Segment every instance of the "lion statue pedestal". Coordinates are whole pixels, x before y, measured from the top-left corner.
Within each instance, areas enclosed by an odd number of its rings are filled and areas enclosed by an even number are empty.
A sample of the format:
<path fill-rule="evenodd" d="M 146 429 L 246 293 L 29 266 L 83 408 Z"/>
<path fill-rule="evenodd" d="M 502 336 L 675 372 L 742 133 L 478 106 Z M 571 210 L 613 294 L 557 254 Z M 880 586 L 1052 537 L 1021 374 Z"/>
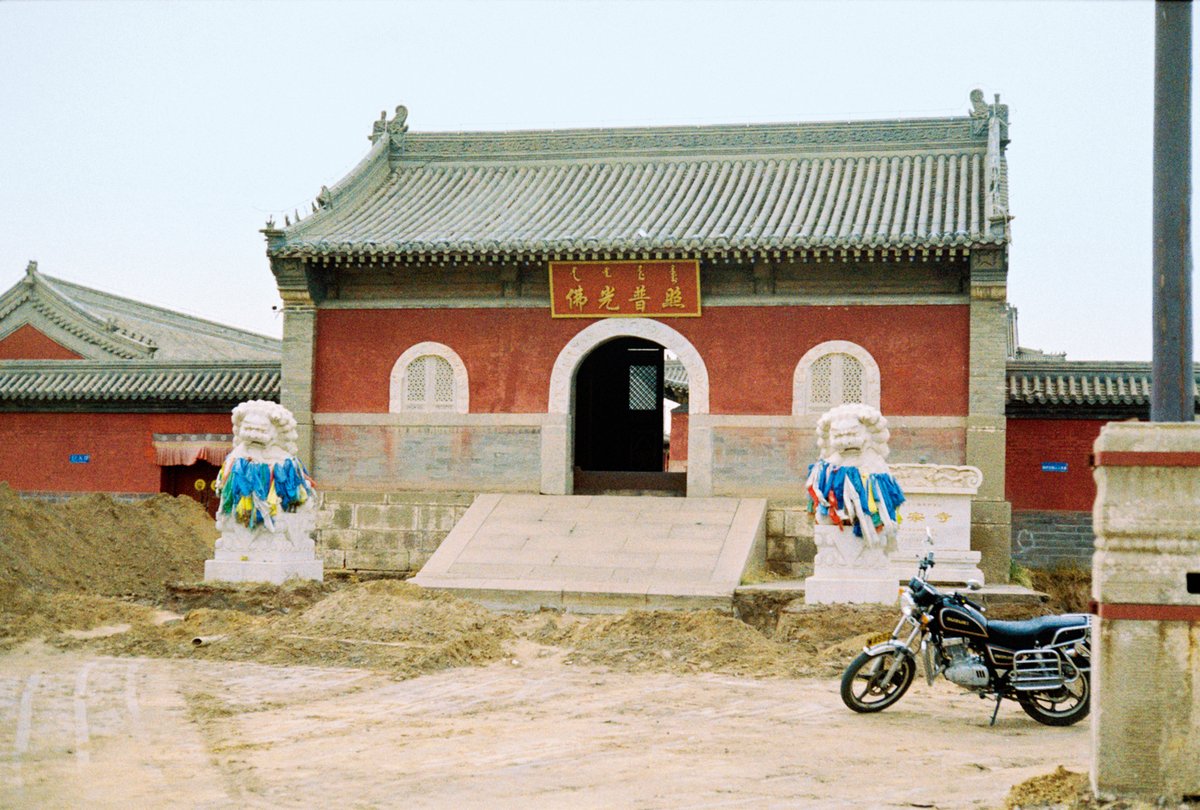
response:
<path fill-rule="evenodd" d="M 887 464 L 889 432 L 885 418 L 874 407 L 858 404 L 836 406 L 821 417 L 817 425 L 817 438 L 822 457 L 812 466 L 806 486 L 814 516 L 814 541 L 817 548 L 813 575 L 805 580 L 805 602 L 811 604 L 842 603 L 894 603 L 897 598 L 897 581 L 891 569 L 890 554 L 896 550 L 899 508 L 905 499 Z"/>
<path fill-rule="evenodd" d="M 216 542 L 215 558 L 205 562 L 205 580 L 281 583 L 290 578 L 323 581 L 323 562 L 316 559 L 313 535 L 316 519 L 315 488 L 296 452 L 296 422 L 290 411 L 270 401 L 252 401 L 239 404 L 233 411 L 234 448 L 226 460 L 214 485 L 220 499 L 216 524 L 222 535 Z"/>

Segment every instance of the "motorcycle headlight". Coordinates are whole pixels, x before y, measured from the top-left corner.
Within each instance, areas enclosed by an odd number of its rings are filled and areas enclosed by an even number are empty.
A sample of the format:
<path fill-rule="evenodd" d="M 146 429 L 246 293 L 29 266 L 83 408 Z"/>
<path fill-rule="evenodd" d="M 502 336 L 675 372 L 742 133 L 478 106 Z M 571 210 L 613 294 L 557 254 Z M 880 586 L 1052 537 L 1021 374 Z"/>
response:
<path fill-rule="evenodd" d="M 910 616 L 916 611 L 916 603 L 910 591 L 906 588 L 901 592 L 900 599 L 900 604 L 903 615 Z"/>

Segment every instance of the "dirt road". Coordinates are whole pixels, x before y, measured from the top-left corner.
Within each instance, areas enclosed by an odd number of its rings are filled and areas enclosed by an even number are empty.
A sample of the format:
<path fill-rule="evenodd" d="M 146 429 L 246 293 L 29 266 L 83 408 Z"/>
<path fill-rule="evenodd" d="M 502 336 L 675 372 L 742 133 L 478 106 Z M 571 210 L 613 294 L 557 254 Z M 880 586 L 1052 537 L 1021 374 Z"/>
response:
<path fill-rule="evenodd" d="M 204 661 L 96 657 L 32 643 L 0 658 L 0 807 L 371 807 L 440 808 L 999 807 L 1010 786 L 1059 766 L 1087 770 L 1088 723 L 1062 730 L 1039 726 L 1007 702 L 994 729 L 988 727 L 991 705 L 943 684 L 930 688 L 920 680 L 898 705 L 879 715 L 856 716 L 841 705 L 833 679 L 772 680 L 710 675 L 631 674 L 578 665 L 561 650 L 524 643 L 513 658 L 484 668 L 461 668 L 400 682 L 365 670 Z"/>

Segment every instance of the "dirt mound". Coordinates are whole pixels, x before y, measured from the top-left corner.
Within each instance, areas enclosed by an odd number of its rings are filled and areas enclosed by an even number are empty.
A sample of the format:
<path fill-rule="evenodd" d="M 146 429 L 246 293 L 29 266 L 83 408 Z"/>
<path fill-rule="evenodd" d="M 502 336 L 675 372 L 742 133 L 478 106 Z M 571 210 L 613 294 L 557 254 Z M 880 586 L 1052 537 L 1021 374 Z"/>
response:
<path fill-rule="evenodd" d="M 563 646 L 569 647 L 577 660 L 632 671 L 684 672 L 711 671 L 727 674 L 772 677 L 794 676 L 802 673 L 804 667 L 795 647 L 774 641 L 739 620 L 713 611 L 685 612 L 633 611 L 619 616 L 594 618 L 565 629 L 556 639 Z M 556 632 L 543 626 L 538 635 L 539 639 L 555 639 Z"/>
<path fill-rule="evenodd" d="M 253 615 L 286 614 L 305 609 L 345 584 L 332 581 L 321 582 L 292 579 L 278 586 L 266 583 L 188 582 L 169 583 L 161 603 L 165 609 L 180 613 L 203 608 L 235 610 Z"/>
<path fill-rule="evenodd" d="M 138 502 L 122 502 L 103 494 L 87 494 L 58 504 L 22 499 L 5 484 L 0 484 L 0 582 L 39 591 L 65 590 L 102 595 L 156 598 L 162 595 L 165 581 L 201 579 L 205 560 L 211 558 L 217 531 L 201 506 L 190 498 L 159 495 Z"/>
<path fill-rule="evenodd" d="M 406 583 L 382 580 L 344 587 L 298 614 L 253 615 L 237 610 L 201 608 L 189 612 L 182 622 L 161 626 L 141 624 L 122 635 L 83 641 L 60 637 L 55 643 L 70 647 L 85 645 L 109 654 L 246 660 L 269 664 L 364 667 L 381 670 L 403 678 L 454 667 L 487 664 L 504 656 L 504 642 L 512 636 L 507 617 L 496 616 L 476 605 L 446 595 L 427 592 Z"/>
<path fill-rule="evenodd" d="M 1085 806 L 1078 803 L 1091 798 L 1088 775 L 1069 771 L 1060 766 L 1053 773 L 1032 778 L 1011 788 L 1005 803 L 1006 810 L 1055 806 L 1065 808 Z"/>
<path fill-rule="evenodd" d="M 33 591 L 12 583 L 0 582 L 0 652 L 20 642 L 34 638 L 45 638 L 69 630 L 88 630 L 105 625 L 150 623 L 156 612 L 151 608 L 110 598 L 78 593 L 49 593 Z"/>
<path fill-rule="evenodd" d="M 1077 565 L 1063 564 L 1048 570 L 1034 570 L 1030 572 L 1034 588 L 1044 592 L 1050 597 L 1047 607 L 1053 612 L 1087 612 L 1092 593 L 1092 573 L 1090 568 L 1084 568 Z"/>

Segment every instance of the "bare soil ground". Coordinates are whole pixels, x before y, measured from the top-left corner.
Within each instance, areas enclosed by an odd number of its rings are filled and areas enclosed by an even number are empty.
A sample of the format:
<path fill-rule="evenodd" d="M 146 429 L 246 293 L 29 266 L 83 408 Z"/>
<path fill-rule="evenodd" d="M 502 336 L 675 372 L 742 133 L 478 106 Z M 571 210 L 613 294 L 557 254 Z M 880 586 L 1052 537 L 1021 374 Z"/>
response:
<path fill-rule="evenodd" d="M 397 581 L 226 587 L 195 583 L 215 534 L 193 501 L 165 498 L 128 506 L 96 495 L 59 507 L 23 502 L 0 485 L 0 752 L 0 807 L 302 807 L 336 805 L 372 807 L 918 807 L 1082 806 L 1076 774 L 1087 773 L 1088 725 L 1057 729 L 1039 726 L 1010 703 L 989 728 L 991 705 L 946 684 L 917 682 L 901 702 L 881 715 L 854 715 L 839 702 L 837 677 L 871 632 L 889 627 L 895 612 L 880 608 L 816 607 L 785 615 L 770 635 L 722 614 L 638 612 L 598 618 L 548 613 L 506 615 Z"/>

